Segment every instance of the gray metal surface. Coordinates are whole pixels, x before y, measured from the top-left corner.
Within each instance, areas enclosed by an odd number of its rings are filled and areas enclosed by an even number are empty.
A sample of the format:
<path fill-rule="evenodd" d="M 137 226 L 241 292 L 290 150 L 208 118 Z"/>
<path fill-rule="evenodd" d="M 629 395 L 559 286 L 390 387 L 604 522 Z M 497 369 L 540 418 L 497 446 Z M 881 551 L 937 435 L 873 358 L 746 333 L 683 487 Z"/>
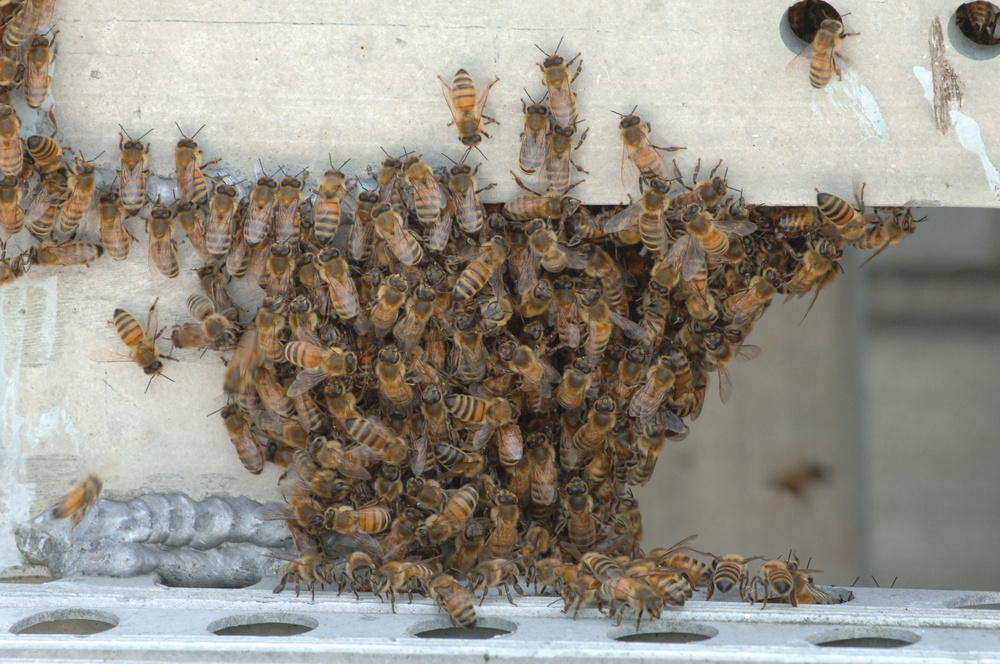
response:
<path fill-rule="evenodd" d="M 1000 658 L 1000 617 L 995 610 L 958 607 L 1000 603 L 1000 593 L 969 593 L 857 588 L 855 600 L 843 605 L 795 608 L 770 604 L 766 609 L 744 603 L 691 600 L 683 609 L 665 611 L 662 619 L 642 622 L 638 633 L 685 634 L 708 639 L 686 643 L 653 643 L 618 641 L 636 634 L 634 618 L 619 625 L 589 608 L 574 622 L 547 598 L 524 597 L 513 607 L 503 598 L 490 597 L 479 610 L 480 626 L 511 632 L 484 640 L 426 639 L 418 633 L 450 627 L 446 617 L 424 598 L 397 605 L 397 614 L 374 597 L 355 599 L 320 591 L 313 603 L 306 592 L 298 598 L 289 590 L 277 597 L 269 591 L 275 580 L 270 578 L 255 587 L 236 591 L 165 588 L 146 578 L 127 583 L 64 580 L 41 585 L 6 585 L 0 597 L 0 659 L 28 659 L 93 661 L 106 658 L 165 661 L 330 661 L 377 661 L 389 658 L 402 662 L 497 660 L 513 662 L 552 659 L 564 661 L 843 662 L 927 662 Z M 12 633 L 43 620 L 80 620 L 88 617 L 114 626 L 106 631 L 83 637 Z M 861 638 L 851 647 L 825 647 L 818 644 Z M 269 637 L 283 626 L 301 634 Z M 227 629 L 244 633 L 221 636 L 212 632 Z"/>

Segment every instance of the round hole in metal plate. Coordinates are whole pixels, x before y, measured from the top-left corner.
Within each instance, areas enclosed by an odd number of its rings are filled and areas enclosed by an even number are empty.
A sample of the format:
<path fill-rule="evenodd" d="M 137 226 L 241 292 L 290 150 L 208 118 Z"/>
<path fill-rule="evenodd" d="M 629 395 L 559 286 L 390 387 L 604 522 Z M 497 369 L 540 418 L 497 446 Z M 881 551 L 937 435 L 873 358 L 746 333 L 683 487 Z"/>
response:
<path fill-rule="evenodd" d="M 812 636 L 807 639 L 810 643 L 820 647 L 851 648 L 877 648 L 881 649 L 906 647 L 915 643 L 921 638 L 912 632 L 898 629 L 884 628 L 847 627 L 830 630 Z"/>
<path fill-rule="evenodd" d="M 236 636 L 283 637 L 299 635 L 314 630 L 318 625 L 318 621 L 308 616 L 277 612 L 263 612 L 259 613 L 231 615 L 208 624 L 208 631 L 220 636 Z"/>
<path fill-rule="evenodd" d="M 516 623 L 500 619 L 479 617 L 476 627 L 470 628 L 456 627 L 446 620 L 442 619 L 422 622 L 412 626 L 408 631 L 412 635 L 419 638 L 436 639 L 483 640 L 507 635 L 516 631 Z"/>
<path fill-rule="evenodd" d="M 651 629 L 637 632 L 621 629 L 615 630 L 610 634 L 611 638 L 622 642 L 639 643 L 678 644 L 701 642 L 708 640 L 718 635 L 718 630 L 710 626 L 693 623 L 679 623 L 660 626 L 656 630 Z"/>
<path fill-rule="evenodd" d="M 40 612 L 23 619 L 12 625 L 9 631 L 14 634 L 25 635 L 70 635 L 83 636 L 100 633 L 118 626 L 119 618 L 113 614 L 107 612 L 84 609 L 58 609 Z"/>

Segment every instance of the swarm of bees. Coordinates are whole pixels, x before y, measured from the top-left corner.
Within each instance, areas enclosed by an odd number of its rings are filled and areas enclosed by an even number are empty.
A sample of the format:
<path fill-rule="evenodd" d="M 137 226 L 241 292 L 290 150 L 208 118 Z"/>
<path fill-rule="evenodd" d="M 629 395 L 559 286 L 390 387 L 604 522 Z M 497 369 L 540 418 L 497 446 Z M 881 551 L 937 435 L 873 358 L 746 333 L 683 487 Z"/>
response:
<path fill-rule="evenodd" d="M 17 114 L 0 99 L 0 228 L 9 237 L 26 226 L 37 241 L 19 257 L 2 257 L 2 286 L 13 282 L 31 266 L 86 265 L 106 255 L 126 261 L 132 239 L 124 223 L 146 210 L 150 269 L 166 279 L 180 274 L 174 234 L 178 225 L 204 263 L 198 270 L 202 292 L 188 297 L 190 317 L 169 334 L 175 348 L 225 352 L 223 424 L 244 467 L 256 475 L 269 462 L 288 468 L 287 502 L 263 516 L 286 521 L 299 556 L 283 564 L 276 592 L 334 584 L 360 594 L 427 595 L 461 627 L 476 626 L 475 595 L 525 593 L 524 585 L 556 591 L 574 616 L 588 604 L 658 618 L 664 606 L 681 606 L 699 584 L 707 584 L 709 596 L 737 589 L 741 600 L 797 604 L 843 601 L 818 589 L 794 556 L 766 561 L 753 579 L 741 555 L 713 556 L 711 566 L 690 555 L 690 538 L 668 549 L 644 552 L 641 513 L 630 488 L 647 483 L 666 444 L 685 437 L 715 373 L 723 402 L 731 393 L 728 363 L 758 354 L 745 340 L 776 295 L 814 297 L 835 278 L 845 245 L 881 252 L 913 232 L 916 221 L 907 208 L 866 208 L 820 191 L 814 208 L 747 206 L 719 162 L 702 178 L 701 160 L 689 178 L 663 154 L 686 149 L 653 144 L 653 128 L 633 110 L 620 116 L 623 180 L 639 186 L 640 198 L 627 206 L 589 207 L 574 197 L 578 125 L 576 84 L 583 60 L 558 55 L 559 46 L 540 63 L 544 96 L 525 104 L 518 170 L 537 179 L 544 194 L 513 178 L 527 192 L 503 204 L 484 204 L 470 152 L 485 147 L 489 85 L 479 89 L 465 68 L 440 83 L 465 156 L 438 168 L 414 154 L 387 155 L 371 190 L 353 182 L 332 162 L 311 192 L 305 175 L 261 176 L 248 192 L 209 174 L 199 143 L 181 129 L 175 153 L 176 203 L 148 200 L 147 145 L 122 128 L 117 188 L 98 194 L 93 163 L 76 157 L 70 165 L 58 143 L 44 135 L 20 139 Z M 113 323 L 133 362 L 152 378 L 164 372 L 154 301 L 144 326 L 122 308 L 114 312 Z M 831 78 L 844 26 L 822 19 L 810 78 L 817 87 Z M 52 0 L 25 0 L 5 26 L 4 49 L 26 45 Z M 258 283 L 264 301 L 247 316 L 227 291 L 233 277 Z M 45 98 L 30 72 L 52 57 L 33 53 L 52 44 L 36 37 L 26 56 L 25 99 Z M 96 205 L 100 242 L 75 240 Z M 41 179 L 27 210 L 20 207 L 24 186 L 36 170 Z"/>

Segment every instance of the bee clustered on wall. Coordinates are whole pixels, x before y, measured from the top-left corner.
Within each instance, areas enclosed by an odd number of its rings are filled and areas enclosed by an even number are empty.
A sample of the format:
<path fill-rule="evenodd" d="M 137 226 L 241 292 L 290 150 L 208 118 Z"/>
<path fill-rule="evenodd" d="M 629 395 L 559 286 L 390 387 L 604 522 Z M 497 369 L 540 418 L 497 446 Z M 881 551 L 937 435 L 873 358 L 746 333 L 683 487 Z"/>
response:
<path fill-rule="evenodd" d="M 167 279 L 180 274 L 174 229 L 179 228 L 205 263 L 197 269 L 203 291 L 187 299 L 191 319 L 172 328 L 173 348 L 225 352 L 223 424 L 244 467 L 255 474 L 270 462 L 288 468 L 288 502 L 264 517 L 285 519 L 300 557 L 282 566 L 279 588 L 336 584 L 353 592 L 428 594 L 461 626 L 475 626 L 474 593 L 524 591 L 519 581 L 561 594 L 566 612 L 593 604 L 659 617 L 663 606 L 682 606 L 697 585 L 766 602 L 831 603 L 844 600 L 818 589 L 794 556 L 765 562 L 751 580 L 746 557 L 695 552 L 689 538 L 670 548 L 644 552 L 641 513 L 630 487 L 647 483 L 666 444 L 683 438 L 700 413 L 713 373 L 724 402 L 732 389 L 726 366 L 759 350 L 743 342 L 776 295 L 814 297 L 835 278 L 845 246 L 882 251 L 912 233 L 916 221 L 908 208 L 856 208 L 838 196 L 819 192 L 816 207 L 747 206 L 716 163 L 704 178 L 700 161 L 690 180 L 662 153 L 686 149 L 652 144 L 652 127 L 633 111 L 619 118 L 625 166 L 633 170 L 642 196 L 628 206 L 588 206 L 573 195 L 578 122 L 575 83 L 583 61 L 558 55 L 558 47 L 540 63 L 545 96 L 525 106 L 518 170 L 538 178 L 544 193 L 528 190 L 503 204 L 485 204 L 469 156 L 484 145 L 488 94 L 464 68 L 440 84 L 466 157 L 448 166 L 434 166 L 416 155 L 387 156 L 371 190 L 358 187 L 332 162 L 311 192 L 304 176 L 260 177 L 244 196 L 239 186 L 209 177 L 196 134 L 180 138 L 175 151 L 176 203 L 149 205 L 146 220 L 151 271 Z M 93 163 L 76 157 L 70 165 L 57 141 L 40 135 L 21 139 L 17 115 L 8 102 L 0 105 L 0 228 L 7 239 L 25 226 L 35 240 L 25 252 L 3 260 L 2 285 L 11 284 L 31 267 L 86 265 L 103 256 L 126 261 L 131 241 L 125 223 L 147 210 L 147 143 L 122 134 L 117 187 L 97 195 Z M 154 304 L 144 327 L 125 310 L 115 310 L 113 323 L 135 362 L 152 378 L 164 371 Z M 37 16 L 52 1 L 16 4 L 3 36 L 5 52 L 14 52 L 48 20 Z M 233 278 L 258 283 L 264 300 L 248 317 L 227 290 Z M 49 45 L 40 35 L 26 52 L 25 101 L 38 100 L 31 52 Z M 76 234 L 96 206 L 100 242 L 77 241 Z M 100 481 L 68 504 L 76 521 L 99 493 Z M 39 180 L 26 210 L 19 203 L 36 172 Z M 709 555 L 711 567 L 686 552 Z M 7 95 L 21 84 L 14 74 Z"/>

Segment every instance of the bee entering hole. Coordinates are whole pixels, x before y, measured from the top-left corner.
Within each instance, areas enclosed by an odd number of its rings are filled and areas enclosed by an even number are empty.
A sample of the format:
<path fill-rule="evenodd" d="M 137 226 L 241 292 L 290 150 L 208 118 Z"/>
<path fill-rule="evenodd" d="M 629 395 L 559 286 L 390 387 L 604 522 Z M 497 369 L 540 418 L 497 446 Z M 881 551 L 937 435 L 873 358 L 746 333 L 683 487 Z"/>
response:
<path fill-rule="evenodd" d="M 801 0 L 789 7 L 782 20 L 782 31 L 785 43 L 792 50 L 797 52 L 802 49 L 802 44 L 796 44 L 789 39 L 787 33 L 789 31 L 804 44 L 812 43 L 824 20 L 831 19 L 842 21 L 841 14 L 830 4 L 822 0 Z"/>
<path fill-rule="evenodd" d="M 955 11 L 955 20 L 958 30 L 968 39 L 976 44 L 984 46 L 995 46 L 1000 45 L 1000 36 L 997 29 L 1000 22 L 1000 9 L 994 3 L 983 1 L 962 3 Z"/>

